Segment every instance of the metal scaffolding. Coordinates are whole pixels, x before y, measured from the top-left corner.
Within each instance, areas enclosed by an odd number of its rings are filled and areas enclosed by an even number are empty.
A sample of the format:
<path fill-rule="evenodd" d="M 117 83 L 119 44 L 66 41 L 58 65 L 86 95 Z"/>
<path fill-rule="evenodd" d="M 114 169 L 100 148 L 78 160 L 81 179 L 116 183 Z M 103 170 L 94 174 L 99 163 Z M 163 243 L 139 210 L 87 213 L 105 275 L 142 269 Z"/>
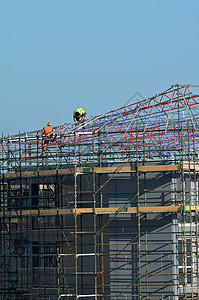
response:
<path fill-rule="evenodd" d="M 1 198 L 1 246 L 0 299 L 134 299 L 199 299 L 199 266 L 198 223 L 199 139 L 198 114 L 199 104 L 198 87 L 189 85 L 174 85 L 166 91 L 144 100 L 93 117 L 80 124 L 67 124 L 53 129 L 53 137 L 44 148 L 44 137 L 41 131 L 26 132 L 11 136 L 2 136 L 0 164 L 1 176 L 0 184 Z"/>

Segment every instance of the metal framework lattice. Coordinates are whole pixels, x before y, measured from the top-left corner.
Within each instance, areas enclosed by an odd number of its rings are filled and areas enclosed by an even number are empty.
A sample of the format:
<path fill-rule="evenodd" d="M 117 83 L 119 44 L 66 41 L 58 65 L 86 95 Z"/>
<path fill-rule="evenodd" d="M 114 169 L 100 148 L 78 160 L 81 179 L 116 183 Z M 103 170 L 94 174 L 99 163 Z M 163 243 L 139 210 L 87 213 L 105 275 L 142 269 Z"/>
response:
<path fill-rule="evenodd" d="M 144 100 L 93 117 L 78 125 L 73 123 L 53 128 L 53 137 L 43 150 L 44 137 L 41 131 L 27 132 L 11 136 L 2 136 L 0 150 L 0 192 L 1 198 L 0 217 L 1 221 L 0 254 L 0 299 L 111 299 L 168 300 L 199 299 L 199 241 L 198 227 L 199 143 L 199 98 L 198 87 L 189 85 L 173 85 L 166 91 Z"/>
<path fill-rule="evenodd" d="M 73 160 L 75 155 L 75 145 L 81 144 L 81 157 L 82 161 L 88 161 L 90 154 L 90 145 L 95 142 L 95 153 L 102 152 L 106 157 L 110 156 L 113 160 L 122 158 L 130 152 L 135 152 L 136 147 L 143 151 L 150 157 L 152 151 L 155 156 L 160 156 L 160 150 L 164 151 L 166 155 L 173 154 L 177 148 L 181 147 L 182 138 L 185 149 L 198 149 L 198 106 L 199 102 L 198 95 L 194 95 L 191 91 L 191 85 L 186 85 L 182 86 L 178 85 L 174 85 L 163 93 L 156 95 L 145 100 L 122 107 L 94 117 L 77 126 L 73 123 L 54 128 L 54 133 L 56 136 L 56 141 L 49 144 L 48 148 L 49 158 L 56 163 L 59 156 L 64 156 L 65 163 L 69 163 L 68 159 Z M 25 164 L 30 160 L 35 166 L 42 155 L 42 144 L 43 138 L 41 132 L 37 131 L 3 138 L 1 142 L 2 166 L 8 164 L 7 156 L 10 152 L 9 162 L 16 162 L 15 169 L 20 164 Z M 62 144 L 62 152 L 60 148 Z"/>

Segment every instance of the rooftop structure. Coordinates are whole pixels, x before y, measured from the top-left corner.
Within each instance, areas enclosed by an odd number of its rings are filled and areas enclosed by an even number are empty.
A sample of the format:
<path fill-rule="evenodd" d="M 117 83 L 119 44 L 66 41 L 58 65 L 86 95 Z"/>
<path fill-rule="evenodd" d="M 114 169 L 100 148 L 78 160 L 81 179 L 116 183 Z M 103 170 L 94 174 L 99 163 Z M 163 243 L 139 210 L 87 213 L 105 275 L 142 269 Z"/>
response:
<path fill-rule="evenodd" d="M 199 104 L 198 87 L 189 85 L 174 85 L 166 91 L 144 100 L 93 117 L 80 124 L 66 124 L 53 129 L 53 137 L 43 152 L 44 137 L 41 131 L 20 133 L 12 136 L 2 136 L 0 165 L 1 175 L 1 248 L 0 255 L 1 263 L 0 284 L 1 290 L 0 299 L 9 299 L 124 299 L 199 299 L 198 202 L 199 141 L 198 114 Z"/>

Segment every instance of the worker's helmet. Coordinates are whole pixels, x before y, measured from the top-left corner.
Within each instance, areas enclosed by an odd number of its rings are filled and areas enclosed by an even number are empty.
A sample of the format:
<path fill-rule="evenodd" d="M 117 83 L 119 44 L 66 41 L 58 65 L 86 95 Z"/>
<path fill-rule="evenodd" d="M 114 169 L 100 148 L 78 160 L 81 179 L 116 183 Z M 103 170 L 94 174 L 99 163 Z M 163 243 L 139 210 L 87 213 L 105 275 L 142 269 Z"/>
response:
<path fill-rule="evenodd" d="M 52 126 L 52 123 L 50 122 L 48 122 L 47 126 Z"/>

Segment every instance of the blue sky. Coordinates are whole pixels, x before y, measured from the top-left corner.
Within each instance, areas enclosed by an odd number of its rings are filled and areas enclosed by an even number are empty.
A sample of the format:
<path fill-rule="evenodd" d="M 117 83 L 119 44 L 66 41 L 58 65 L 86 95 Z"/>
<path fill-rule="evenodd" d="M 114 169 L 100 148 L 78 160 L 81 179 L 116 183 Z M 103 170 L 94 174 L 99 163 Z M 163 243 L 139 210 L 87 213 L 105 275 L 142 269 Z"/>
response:
<path fill-rule="evenodd" d="M 40 129 L 49 121 L 56 125 L 72 122 L 72 112 L 79 107 L 85 107 L 88 117 L 105 112 L 113 108 L 122 106 L 136 92 L 148 97 L 165 90 L 175 83 L 189 83 L 199 85 L 198 75 L 199 69 L 199 1 L 169 0 L 165 1 L 157 0 L 134 1 L 130 0 L 57 0 L 0 0 L 0 91 L 1 107 L 0 130 L 5 134 L 12 134 Z"/>

